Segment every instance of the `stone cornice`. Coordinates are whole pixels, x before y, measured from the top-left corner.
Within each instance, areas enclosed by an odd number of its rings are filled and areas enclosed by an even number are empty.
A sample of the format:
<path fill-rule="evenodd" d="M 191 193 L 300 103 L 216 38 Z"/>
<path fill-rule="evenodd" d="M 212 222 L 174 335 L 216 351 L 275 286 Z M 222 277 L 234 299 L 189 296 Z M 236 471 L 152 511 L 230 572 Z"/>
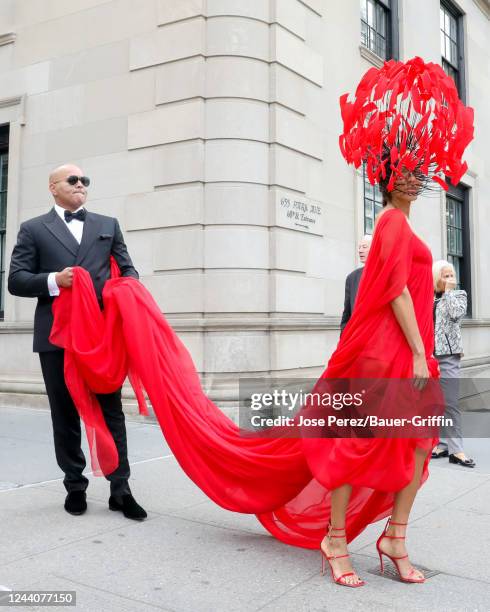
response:
<path fill-rule="evenodd" d="M 5 333 L 33 333 L 33 324 L 25 322 L 10 322 L 0 321 L 0 334 Z"/>
<path fill-rule="evenodd" d="M 0 108 L 3 108 L 20 104 L 22 104 L 23 100 L 23 96 L 14 96 L 12 97 L 4 98 L 0 99 Z"/>
<path fill-rule="evenodd" d="M 490 0 L 473 0 L 474 2 L 480 9 L 487 18 L 488 19 L 490 19 Z"/>
<path fill-rule="evenodd" d="M 16 39 L 16 33 L 12 32 L 1 34 L 0 35 L 0 46 L 1 46 L 14 43 Z"/>
<path fill-rule="evenodd" d="M 339 317 L 320 317 L 322 316 L 303 318 L 292 317 L 276 318 L 233 317 L 205 318 L 173 318 L 169 316 L 167 320 L 174 330 L 180 332 L 219 331 L 237 330 L 237 332 L 244 331 L 299 331 L 322 330 L 339 330 Z M 33 323 L 0 322 L 0 334 L 29 334 L 33 332 Z"/>
<path fill-rule="evenodd" d="M 339 317 L 316 316 L 308 317 L 279 317 L 275 318 L 259 317 L 232 317 L 200 318 L 196 317 L 176 318 L 169 316 L 167 320 L 174 330 L 181 332 L 220 331 L 234 330 L 238 332 L 245 331 L 327 331 L 331 330 L 338 331 L 340 321 Z M 0 334 L 9 334 L 13 333 L 26 334 L 31 334 L 33 330 L 32 323 L 0 322 Z M 484 328 L 490 327 L 490 319 L 464 319 L 462 323 L 463 328 L 469 327 Z"/>
<path fill-rule="evenodd" d="M 365 46 L 361 44 L 359 45 L 359 49 L 361 56 L 375 66 L 381 68 L 384 64 L 384 60 Z"/>
<path fill-rule="evenodd" d="M 467 318 L 462 320 L 462 327 L 486 327 L 490 326 L 490 319 L 482 318 Z"/>
<path fill-rule="evenodd" d="M 26 120 L 25 119 L 26 94 L 21 94 L 21 95 L 4 98 L 0 98 L 0 108 L 6 108 L 15 106 L 19 105 L 19 121 L 20 125 L 25 125 Z"/>

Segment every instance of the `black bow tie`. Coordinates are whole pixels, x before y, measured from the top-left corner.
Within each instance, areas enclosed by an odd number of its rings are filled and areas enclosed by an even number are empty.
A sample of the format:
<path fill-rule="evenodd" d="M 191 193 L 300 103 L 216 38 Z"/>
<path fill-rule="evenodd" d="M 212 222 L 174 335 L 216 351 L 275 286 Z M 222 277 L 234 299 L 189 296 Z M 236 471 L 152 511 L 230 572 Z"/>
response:
<path fill-rule="evenodd" d="M 64 217 L 66 222 L 69 223 L 74 219 L 75 219 L 79 220 L 83 222 L 85 220 L 86 216 L 86 210 L 83 208 L 81 209 L 75 213 L 72 212 L 67 210 L 64 211 Z"/>

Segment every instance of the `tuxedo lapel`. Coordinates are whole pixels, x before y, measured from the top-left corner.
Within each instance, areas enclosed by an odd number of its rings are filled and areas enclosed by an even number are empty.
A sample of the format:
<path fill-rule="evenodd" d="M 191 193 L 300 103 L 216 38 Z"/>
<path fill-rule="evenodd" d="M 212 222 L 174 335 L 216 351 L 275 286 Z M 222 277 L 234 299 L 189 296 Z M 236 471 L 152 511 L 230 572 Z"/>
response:
<path fill-rule="evenodd" d="M 100 223 L 96 216 L 87 211 L 86 217 L 84 223 L 82 238 L 78 252 L 76 263 L 76 265 L 80 265 L 98 236 L 99 235 Z"/>
<path fill-rule="evenodd" d="M 54 237 L 68 250 L 74 255 L 76 256 L 79 250 L 79 244 L 69 230 L 66 225 L 53 208 L 49 214 L 47 220 L 43 222 L 45 226 Z"/>

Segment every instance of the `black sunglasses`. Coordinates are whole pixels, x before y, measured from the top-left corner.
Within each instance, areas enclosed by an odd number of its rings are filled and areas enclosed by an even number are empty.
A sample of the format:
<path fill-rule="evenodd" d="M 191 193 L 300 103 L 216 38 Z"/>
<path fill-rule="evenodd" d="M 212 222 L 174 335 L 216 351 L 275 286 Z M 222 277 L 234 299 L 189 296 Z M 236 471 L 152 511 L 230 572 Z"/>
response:
<path fill-rule="evenodd" d="M 88 187 L 90 184 L 90 178 L 86 176 L 81 176 L 71 175 L 64 179 L 60 179 L 59 181 L 55 181 L 55 183 L 60 182 L 63 180 L 66 180 L 66 182 L 73 186 L 77 184 L 79 180 L 81 182 L 83 186 Z"/>
<path fill-rule="evenodd" d="M 79 177 L 75 175 L 71 175 L 67 177 L 66 181 L 71 185 L 76 185 L 79 179 L 83 186 L 88 187 L 90 184 L 90 178 L 86 176 L 81 176 Z"/>

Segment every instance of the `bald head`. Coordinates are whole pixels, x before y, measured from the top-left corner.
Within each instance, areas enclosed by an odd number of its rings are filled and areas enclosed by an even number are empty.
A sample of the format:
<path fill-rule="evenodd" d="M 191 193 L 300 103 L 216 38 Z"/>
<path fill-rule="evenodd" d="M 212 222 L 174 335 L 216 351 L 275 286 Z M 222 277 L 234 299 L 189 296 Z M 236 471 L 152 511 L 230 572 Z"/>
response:
<path fill-rule="evenodd" d="M 56 168 L 50 173 L 49 178 L 49 183 L 51 183 L 67 177 L 68 176 L 73 175 L 82 176 L 83 172 L 78 166 L 71 164 L 65 164 Z"/>
<path fill-rule="evenodd" d="M 87 197 L 87 189 L 79 180 L 73 185 L 67 182 L 68 177 L 73 176 L 80 177 L 84 176 L 83 170 L 79 167 L 73 164 L 64 164 L 54 169 L 49 176 L 49 189 L 52 194 L 55 201 L 58 205 L 70 211 L 74 211 L 84 205 Z"/>

